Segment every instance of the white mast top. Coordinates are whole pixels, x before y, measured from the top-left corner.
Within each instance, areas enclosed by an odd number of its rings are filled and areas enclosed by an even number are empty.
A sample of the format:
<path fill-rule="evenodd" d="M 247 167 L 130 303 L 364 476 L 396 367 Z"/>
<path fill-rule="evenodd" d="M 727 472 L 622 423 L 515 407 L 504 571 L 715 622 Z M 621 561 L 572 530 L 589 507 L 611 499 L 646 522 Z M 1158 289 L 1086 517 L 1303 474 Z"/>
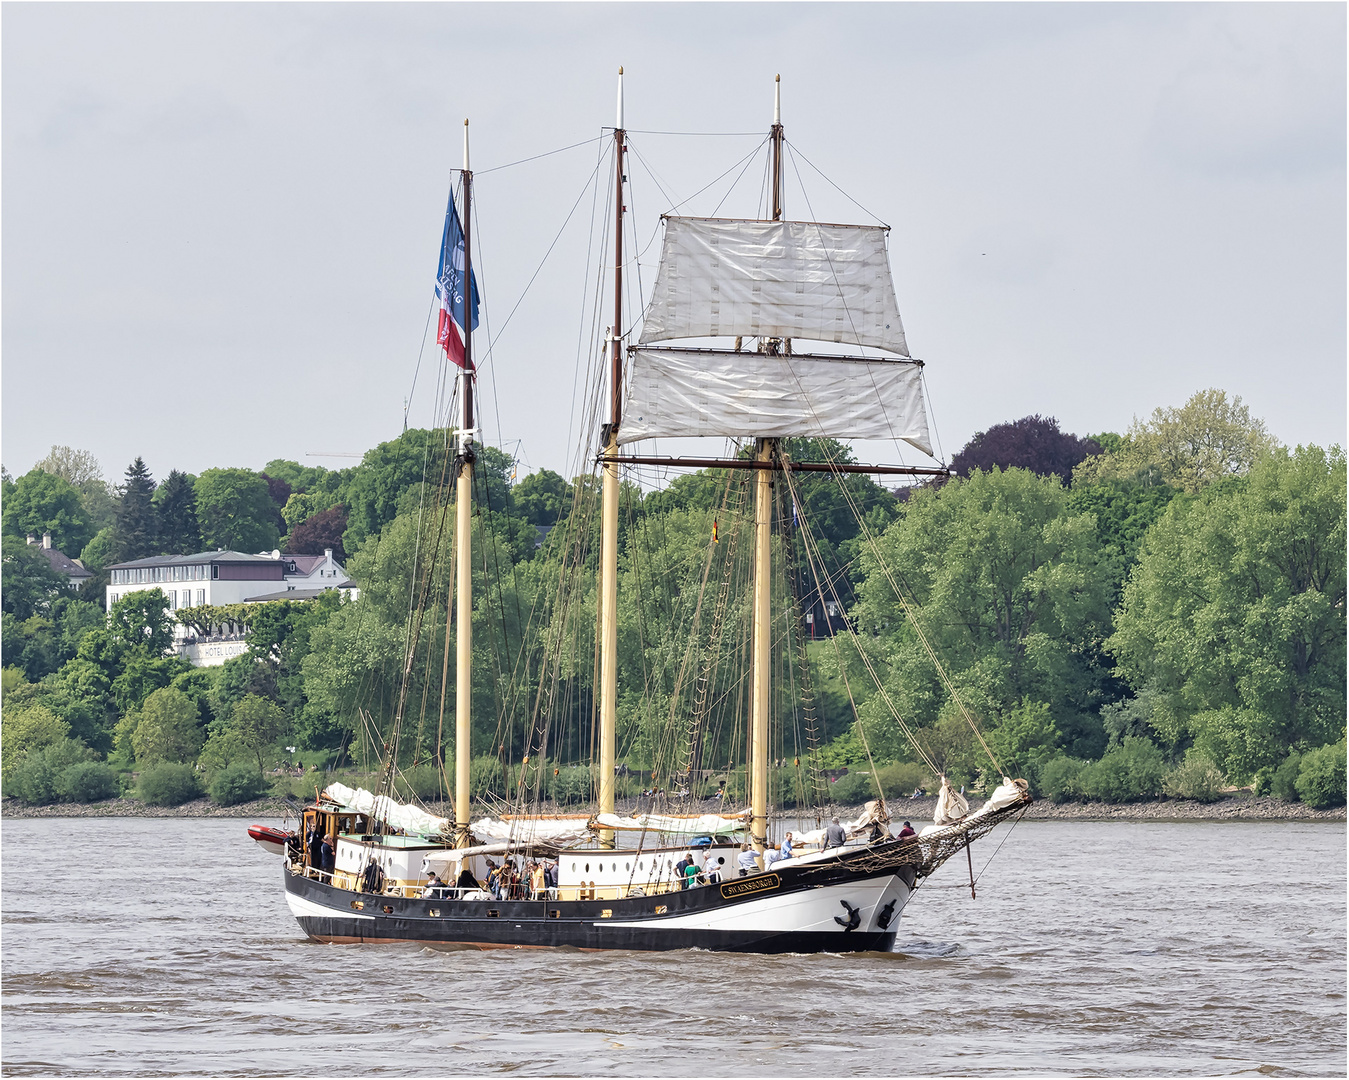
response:
<path fill-rule="evenodd" d="M 464 121 L 463 148 L 463 171 L 470 171 L 469 140 L 469 134 L 468 130 L 469 124 L 467 117 Z"/>
<path fill-rule="evenodd" d="M 622 130 L 624 127 L 624 109 L 623 86 L 623 69 L 620 65 L 618 76 L 619 74 L 617 96 L 617 111 L 616 128 Z"/>
<path fill-rule="evenodd" d="M 781 124 L 781 119 L 780 81 L 780 74 L 775 75 L 775 89 L 774 124 Z"/>

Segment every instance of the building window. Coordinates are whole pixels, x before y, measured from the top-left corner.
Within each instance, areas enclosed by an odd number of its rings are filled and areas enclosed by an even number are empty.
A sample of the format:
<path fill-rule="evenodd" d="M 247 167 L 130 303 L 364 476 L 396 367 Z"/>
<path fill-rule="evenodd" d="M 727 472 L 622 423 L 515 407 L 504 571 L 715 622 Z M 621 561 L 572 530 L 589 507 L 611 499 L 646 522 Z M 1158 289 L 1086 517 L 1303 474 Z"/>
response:
<path fill-rule="evenodd" d="M 177 590 L 169 590 L 166 593 L 169 610 L 177 610 Z"/>
<path fill-rule="evenodd" d="M 198 589 L 196 592 L 196 602 L 197 606 L 203 606 L 206 602 L 206 594 L 204 589 Z"/>
<path fill-rule="evenodd" d="M 211 575 L 212 579 L 219 579 L 220 573 L 220 567 L 213 564 L 211 568 Z"/>

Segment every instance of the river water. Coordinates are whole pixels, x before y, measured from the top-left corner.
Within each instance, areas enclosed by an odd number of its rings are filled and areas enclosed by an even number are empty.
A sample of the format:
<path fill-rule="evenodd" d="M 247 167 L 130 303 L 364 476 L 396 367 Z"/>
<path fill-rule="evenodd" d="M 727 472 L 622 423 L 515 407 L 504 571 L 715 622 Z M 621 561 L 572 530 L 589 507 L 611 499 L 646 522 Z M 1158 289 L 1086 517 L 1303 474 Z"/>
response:
<path fill-rule="evenodd" d="M 896 953 L 841 956 L 746 956 L 687 951 L 659 954 L 546 951 L 442 952 L 415 946 L 330 946 L 304 940 L 284 901 L 279 860 L 252 844 L 238 819 L 7 819 L 0 844 L 3 1039 L 0 1066 L 6 1075 L 347 1075 L 526 1074 L 642 1076 L 1039 1075 L 1346 1075 L 1346 840 L 1344 824 L 1023 822 L 975 845 L 978 899 L 970 900 L 966 863 L 954 859 L 918 890 L 902 918 Z"/>

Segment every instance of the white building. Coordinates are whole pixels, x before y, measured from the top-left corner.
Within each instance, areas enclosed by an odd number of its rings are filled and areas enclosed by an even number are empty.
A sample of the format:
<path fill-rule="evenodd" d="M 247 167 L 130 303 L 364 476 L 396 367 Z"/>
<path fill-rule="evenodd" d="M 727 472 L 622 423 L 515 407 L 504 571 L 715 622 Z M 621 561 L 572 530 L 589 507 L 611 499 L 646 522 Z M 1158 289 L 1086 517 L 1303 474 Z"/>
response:
<path fill-rule="evenodd" d="M 278 551 L 257 555 L 221 550 L 181 556 L 157 556 L 109 566 L 110 581 L 106 589 L 106 609 L 110 612 L 115 603 L 130 593 L 158 588 L 164 592 L 171 612 L 184 608 L 282 600 L 306 600 L 333 588 L 346 589 L 353 600 L 360 594 L 341 565 L 336 562 L 329 548 L 323 556 L 282 554 Z M 194 628 L 178 623 L 175 627 L 174 647 L 198 666 L 215 666 L 247 651 L 247 627 L 232 623 L 212 628 L 213 632 L 202 639 Z"/>

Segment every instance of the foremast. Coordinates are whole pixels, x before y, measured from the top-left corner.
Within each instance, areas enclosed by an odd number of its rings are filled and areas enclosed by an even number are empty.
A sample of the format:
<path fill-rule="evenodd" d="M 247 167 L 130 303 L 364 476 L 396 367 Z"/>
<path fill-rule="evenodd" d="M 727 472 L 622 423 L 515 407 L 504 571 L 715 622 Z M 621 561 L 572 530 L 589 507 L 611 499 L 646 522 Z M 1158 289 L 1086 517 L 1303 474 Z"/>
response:
<path fill-rule="evenodd" d="M 623 69 L 619 68 L 616 126 L 614 130 L 615 196 L 614 313 L 610 334 L 611 360 L 610 380 L 611 400 L 610 420 L 602 432 L 603 454 L 606 460 L 603 471 L 600 576 L 600 756 L 598 786 L 599 812 L 613 814 L 615 804 L 617 659 L 617 544 L 619 491 L 618 432 L 622 416 L 622 299 L 625 129 L 623 111 Z M 605 829 L 600 835 L 600 846 L 612 848 L 615 843 L 615 832 Z"/>
<path fill-rule="evenodd" d="M 778 453 L 778 439 L 765 437 L 757 442 L 756 457 L 764 465 L 757 471 L 755 487 L 755 543 L 753 591 L 750 787 L 752 843 L 761 864 L 767 841 L 769 733 L 771 690 L 771 534 L 773 489 L 771 465 Z M 771 130 L 772 160 L 772 221 L 782 220 L 782 130 L 780 101 L 780 74 L 775 79 L 774 121 Z M 763 351 L 777 353 L 780 339 L 767 339 L 760 345 Z"/>
<path fill-rule="evenodd" d="M 460 391 L 462 406 L 456 461 L 456 509 L 455 554 L 456 588 L 455 847 L 467 847 L 471 842 L 469 831 L 470 805 L 472 598 L 471 523 L 473 469 L 475 457 L 473 446 L 474 436 L 471 292 L 471 176 L 469 153 L 468 119 L 464 123 L 463 166 L 462 170 L 465 310 L 464 323 L 464 360 L 460 372 Z"/>

